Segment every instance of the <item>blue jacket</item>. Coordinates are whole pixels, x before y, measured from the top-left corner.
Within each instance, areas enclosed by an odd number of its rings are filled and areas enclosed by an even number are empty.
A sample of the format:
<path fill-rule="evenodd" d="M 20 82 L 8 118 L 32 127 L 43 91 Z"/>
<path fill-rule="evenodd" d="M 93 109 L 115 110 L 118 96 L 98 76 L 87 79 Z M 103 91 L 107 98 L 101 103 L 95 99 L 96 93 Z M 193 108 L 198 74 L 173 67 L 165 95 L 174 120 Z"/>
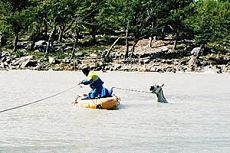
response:
<path fill-rule="evenodd" d="M 102 88 L 103 83 L 104 83 L 100 78 L 95 72 L 91 71 L 88 75 L 84 81 L 83 79 L 82 83 L 85 85 L 90 85 L 91 88 L 94 89 Z"/>
<path fill-rule="evenodd" d="M 97 98 L 110 97 L 112 95 L 112 91 L 110 91 L 106 88 L 103 87 L 104 82 L 100 79 L 100 78 L 95 72 L 91 71 L 88 75 L 84 81 L 83 79 L 82 83 L 85 85 L 90 85 L 90 86 L 92 89 L 88 95 L 89 96 L 84 97 L 84 99 L 92 99 Z"/>

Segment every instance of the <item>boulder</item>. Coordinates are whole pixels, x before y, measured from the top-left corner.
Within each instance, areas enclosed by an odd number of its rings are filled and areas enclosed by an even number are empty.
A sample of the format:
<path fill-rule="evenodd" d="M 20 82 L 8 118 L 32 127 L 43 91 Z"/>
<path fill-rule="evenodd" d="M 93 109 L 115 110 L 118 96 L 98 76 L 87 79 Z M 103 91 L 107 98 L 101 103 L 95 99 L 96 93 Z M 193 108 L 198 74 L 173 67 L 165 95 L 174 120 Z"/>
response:
<path fill-rule="evenodd" d="M 196 47 L 192 49 L 191 54 L 197 56 L 199 55 L 201 51 L 201 47 Z"/>
<path fill-rule="evenodd" d="M 189 45 L 190 46 L 187 46 L 183 49 L 186 51 L 192 51 L 194 47 Z"/>
<path fill-rule="evenodd" d="M 148 58 L 143 60 L 144 64 L 149 64 L 151 60 Z"/>
<path fill-rule="evenodd" d="M 11 54 L 7 52 L 3 51 L 2 51 L 0 55 L 0 57 L 4 57 L 12 55 Z"/>
<path fill-rule="evenodd" d="M 50 64 L 55 64 L 56 61 L 55 58 L 51 57 L 48 58 Z"/>
<path fill-rule="evenodd" d="M 115 64 L 114 63 L 113 68 L 114 71 L 118 70 L 123 66 L 120 64 Z"/>
<path fill-rule="evenodd" d="M 35 60 L 30 60 L 23 62 L 20 67 L 20 68 L 31 67 L 36 67 L 38 62 Z"/>
<path fill-rule="evenodd" d="M 76 58 L 77 57 L 81 57 L 85 54 L 82 52 L 78 52 L 74 54 Z"/>
<path fill-rule="evenodd" d="M 17 48 L 26 48 L 28 46 L 27 42 L 18 42 L 17 44 Z"/>
<path fill-rule="evenodd" d="M 64 48 L 64 51 L 72 51 L 73 49 L 73 47 L 68 46 Z"/>
<path fill-rule="evenodd" d="M 93 53 L 92 54 L 91 52 L 90 57 L 92 57 L 96 58 L 97 56 L 97 54 Z"/>
<path fill-rule="evenodd" d="M 71 61 L 72 60 L 68 58 L 68 57 L 65 58 L 61 61 L 64 63 L 70 63 Z"/>
<path fill-rule="evenodd" d="M 14 66 L 18 65 L 20 67 L 24 63 L 24 65 L 26 65 L 26 63 L 28 63 L 31 60 L 33 59 L 33 56 L 24 56 L 24 57 L 22 57 L 15 60 L 14 62 L 12 62 L 12 64 Z M 24 63 L 25 62 L 25 63 Z"/>
<path fill-rule="evenodd" d="M 45 51 L 47 44 L 45 40 L 40 40 L 36 42 L 35 41 L 34 49 L 38 49 L 40 51 Z"/>
<path fill-rule="evenodd" d="M 25 49 L 20 49 L 19 52 L 20 52 L 24 53 L 28 51 Z"/>
<path fill-rule="evenodd" d="M 161 52 L 168 52 L 169 50 L 169 48 L 164 46 L 165 47 L 161 47 Z"/>
<path fill-rule="evenodd" d="M 198 65 L 199 62 L 197 57 L 196 56 L 192 56 L 188 63 L 188 66 L 191 71 L 195 71 L 197 69 Z"/>

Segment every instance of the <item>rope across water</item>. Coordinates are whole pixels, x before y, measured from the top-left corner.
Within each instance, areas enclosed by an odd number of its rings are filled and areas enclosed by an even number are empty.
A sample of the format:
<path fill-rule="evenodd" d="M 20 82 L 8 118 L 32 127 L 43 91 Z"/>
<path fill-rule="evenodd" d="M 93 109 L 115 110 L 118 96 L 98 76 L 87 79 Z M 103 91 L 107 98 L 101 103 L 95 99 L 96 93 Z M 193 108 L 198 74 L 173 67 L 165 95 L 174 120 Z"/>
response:
<path fill-rule="evenodd" d="M 64 90 L 55 94 L 42 98 L 38 100 L 37 100 L 27 103 L 13 107 L 8 108 L 6 109 L 0 110 L 0 113 L 6 112 L 12 110 L 27 106 L 35 103 L 41 102 L 48 99 L 52 98 L 59 95 L 72 89 L 76 87 L 78 85 L 76 85 L 72 87 Z M 129 89 L 125 88 L 113 87 L 113 89 L 116 89 L 121 90 L 134 92 L 145 93 L 152 94 L 152 92 L 142 91 L 141 90 Z"/>
<path fill-rule="evenodd" d="M 41 99 L 37 100 L 24 104 L 9 108 L 8 109 L 0 110 L 0 113 L 6 112 L 12 110 L 27 106 L 35 103 L 41 102 L 47 99 L 49 99 L 53 97 L 57 96 L 74 88 L 78 85 L 76 85 L 74 86 L 70 88 L 69 88 L 57 93 L 50 96 L 45 97 Z"/>
<path fill-rule="evenodd" d="M 145 93 L 152 94 L 152 92 L 143 91 L 134 89 L 121 88 L 117 87 L 114 87 L 112 88 L 122 90 L 134 92 Z"/>

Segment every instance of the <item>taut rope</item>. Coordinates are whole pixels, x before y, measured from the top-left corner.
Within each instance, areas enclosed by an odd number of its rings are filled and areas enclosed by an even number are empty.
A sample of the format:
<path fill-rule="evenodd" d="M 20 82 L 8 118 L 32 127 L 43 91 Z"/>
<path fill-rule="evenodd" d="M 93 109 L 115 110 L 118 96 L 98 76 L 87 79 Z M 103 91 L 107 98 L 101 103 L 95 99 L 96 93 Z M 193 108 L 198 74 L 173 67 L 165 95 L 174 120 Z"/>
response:
<path fill-rule="evenodd" d="M 114 87 L 112 88 L 122 90 L 134 92 L 147 93 L 152 94 L 152 92 L 143 91 L 134 89 L 121 88 L 117 87 Z"/>
<path fill-rule="evenodd" d="M 53 97 L 57 96 L 74 88 L 78 85 L 76 85 L 72 87 L 64 90 L 55 94 L 54 94 L 50 96 L 45 97 L 41 99 L 37 100 L 24 104 L 9 108 L 8 109 L 0 110 L 0 114 L 1 113 L 12 110 L 27 106 L 29 105 L 43 101 L 47 99 L 49 99 Z"/>

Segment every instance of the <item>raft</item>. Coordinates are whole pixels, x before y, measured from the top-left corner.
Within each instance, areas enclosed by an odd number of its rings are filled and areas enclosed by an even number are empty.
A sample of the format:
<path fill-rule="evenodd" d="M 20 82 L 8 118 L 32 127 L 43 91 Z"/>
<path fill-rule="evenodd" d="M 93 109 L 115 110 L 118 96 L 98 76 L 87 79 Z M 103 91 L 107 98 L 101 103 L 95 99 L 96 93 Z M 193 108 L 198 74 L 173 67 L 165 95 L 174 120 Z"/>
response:
<path fill-rule="evenodd" d="M 120 98 L 116 97 L 118 96 L 113 95 L 112 97 L 101 98 L 91 99 L 82 99 L 82 96 L 78 96 L 74 102 L 72 102 L 80 107 L 95 109 L 112 109 L 117 107 L 120 103 Z"/>

